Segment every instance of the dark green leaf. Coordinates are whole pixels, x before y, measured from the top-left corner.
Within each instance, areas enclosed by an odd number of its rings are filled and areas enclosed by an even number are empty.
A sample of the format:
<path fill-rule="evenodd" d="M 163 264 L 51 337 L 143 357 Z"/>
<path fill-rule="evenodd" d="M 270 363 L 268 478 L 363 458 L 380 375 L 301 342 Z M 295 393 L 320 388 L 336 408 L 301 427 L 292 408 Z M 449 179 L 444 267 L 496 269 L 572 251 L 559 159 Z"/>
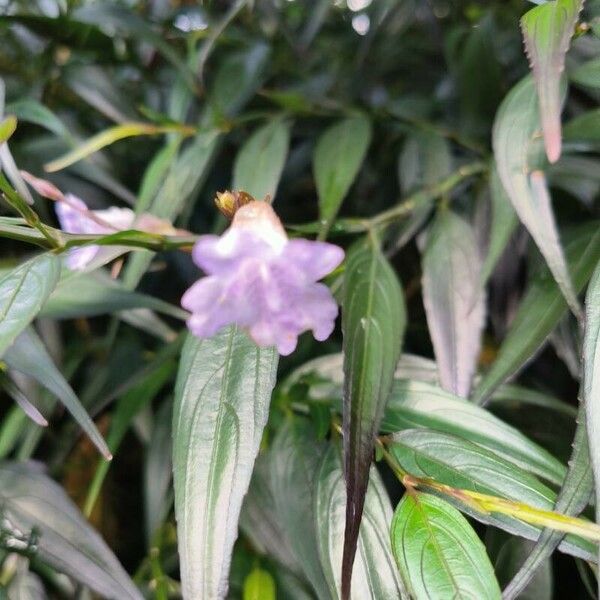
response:
<path fill-rule="evenodd" d="M 260 349 L 243 333 L 234 327 L 229 327 L 210 339 L 200 340 L 190 335 L 183 349 L 176 388 L 173 421 L 173 464 L 176 512 L 183 595 L 190 598 L 222 597 L 226 594 L 231 555 L 238 532 L 238 521 L 244 495 L 247 491 L 267 416 L 277 365 L 277 355 L 273 349 Z"/>
<path fill-rule="evenodd" d="M 393 270 L 379 249 L 374 245 L 356 246 L 348 257 L 344 281 L 343 315 L 342 320 L 344 360 L 344 393 L 343 418 L 345 469 L 348 501 L 347 505 L 342 576 L 342 598 L 346 600 L 349 596 L 352 569 L 375 439 L 390 390 L 396 365 L 399 359 L 406 319 L 402 289 Z"/>

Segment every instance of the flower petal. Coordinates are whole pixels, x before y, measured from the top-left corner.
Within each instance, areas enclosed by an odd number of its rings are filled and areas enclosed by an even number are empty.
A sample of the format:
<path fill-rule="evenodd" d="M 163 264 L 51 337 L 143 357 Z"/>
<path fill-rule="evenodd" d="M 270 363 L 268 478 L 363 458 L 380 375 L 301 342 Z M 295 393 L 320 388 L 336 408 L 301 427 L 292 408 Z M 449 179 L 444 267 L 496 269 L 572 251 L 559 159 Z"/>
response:
<path fill-rule="evenodd" d="M 344 255 L 344 251 L 338 246 L 324 242 L 312 241 L 301 239 L 295 239 L 289 241 L 282 254 L 281 260 L 299 269 L 304 275 L 306 280 L 317 281 L 321 279 L 332 271 L 343 261 Z"/>

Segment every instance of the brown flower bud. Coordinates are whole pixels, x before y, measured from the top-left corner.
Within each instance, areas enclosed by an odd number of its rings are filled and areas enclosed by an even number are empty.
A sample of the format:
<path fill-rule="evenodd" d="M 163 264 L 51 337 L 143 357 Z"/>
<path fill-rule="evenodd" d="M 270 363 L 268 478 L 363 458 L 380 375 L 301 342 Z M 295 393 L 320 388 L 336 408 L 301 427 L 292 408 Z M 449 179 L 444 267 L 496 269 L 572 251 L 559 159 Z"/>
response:
<path fill-rule="evenodd" d="M 231 221 L 239 208 L 255 200 L 251 195 L 243 191 L 225 191 L 223 192 L 217 192 L 215 199 L 215 204 L 221 213 Z"/>

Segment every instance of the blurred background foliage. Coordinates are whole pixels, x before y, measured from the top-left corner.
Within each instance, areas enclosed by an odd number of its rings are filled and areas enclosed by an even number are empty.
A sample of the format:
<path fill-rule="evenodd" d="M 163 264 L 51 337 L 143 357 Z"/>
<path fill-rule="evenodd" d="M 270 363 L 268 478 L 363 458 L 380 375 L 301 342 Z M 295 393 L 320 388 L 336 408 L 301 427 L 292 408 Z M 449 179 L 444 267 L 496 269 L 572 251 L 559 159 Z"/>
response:
<path fill-rule="evenodd" d="M 277 117 L 290 124 L 291 140 L 274 205 L 287 226 L 319 220 L 313 161 L 316 141 L 326 128 L 345 116 L 367 115 L 373 127 L 368 154 L 341 208 L 341 218 L 372 217 L 415 192 L 439 183 L 460 167 L 478 160 L 490 165 L 492 124 L 502 99 L 529 70 L 517 22 L 531 4 L 523 0 L 475 1 L 426 0 L 274 0 L 196 1 L 0 0 L 0 74 L 4 82 L 5 114 L 16 114 L 19 123 L 9 146 L 18 167 L 48 179 L 98 209 L 111 205 L 145 207 L 196 233 L 221 231 L 225 224 L 212 205 L 215 191 L 231 188 L 236 158 L 251 134 Z M 178 593 L 177 553 L 170 481 L 170 417 L 176 360 L 181 344 L 178 319 L 147 310 L 113 315 L 102 290 L 108 279 L 86 291 L 65 292 L 38 321 L 38 334 L 116 454 L 109 470 L 68 414 L 55 406 L 55 397 L 31 378 L 17 383 L 51 421 L 45 430 L 27 420 L 5 392 L 0 410 L 0 458 L 39 459 L 89 517 L 127 570 L 151 597 Z M 525 404 L 515 397 L 490 404 L 490 409 L 566 462 L 575 428 L 578 382 L 577 328 L 573 316 L 565 315 L 545 347 L 520 375 L 522 385 L 562 400 L 560 415 L 545 402 Z M 561 161 L 547 170 L 553 189 L 553 207 L 561 231 L 598 217 L 600 125 L 598 121 L 566 147 Z M 522 226 L 515 227 L 488 284 L 488 319 L 479 365 L 483 370 L 494 360 L 528 283 L 542 261 Z M 420 234 L 431 220 L 431 205 L 386 230 L 385 248 L 403 283 L 409 314 L 404 350 L 422 356 L 433 357 L 421 292 Z M 123 272 L 124 287 L 174 304 L 198 274 L 187 253 L 139 253 L 128 259 Z M 566 63 L 571 86 L 563 115 L 566 123 L 598 106 L 600 80 L 581 74 L 580 66 L 600 55 L 600 1 L 589 0 Z M 491 211 L 486 171 L 442 194 L 441 200 L 472 224 L 482 253 L 486 249 Z M 47 176 L 43 166 L 107 128 L 132 122 L 174 127 L 170 133 L 126 138 Z M 573 560 L 557 554 L 544 584 L 554 581 L 554 598 L 585 597 L 584 585 Z M 341 348 L 340 330 L 323 345 L 304 335 L 295 355 L 280 362 L 280 379 L 309 359 Z M 235 547 L 230 597 L 241 597 L 244 580 L 260 558 L 243 534 Z M 33 553 L 31 587 L 42 579 L 51 598 L 76 594 L 73 582 L 58 575 Z M 9 267 L 26 257 L 32 248 L 17 241 L 0 240 L 2 268 Z M 13 553 L 0 570 L 0 583 L 13 589 L 24 567 Z M 506 546 L 490 532 L 489 549 L 511 574 Z M 394 504 L 400 497 L 401 486 L 384 466 L 380 467 Z M 56 224 L 50 203 L 35 196 L 35 209 L 47 223 Z M 279 428 L 281 391 L 276 391 L 267 437 Z M 334 226 L 329 236 L 346 246 L 353 236 Z M 175 131 L 181 124 L 195 128 L 192 136 Z M 114 312 L 129 308 L 111 296 Z M 294 393 L 305 393 L 304 384 L 294 387 Z"/>

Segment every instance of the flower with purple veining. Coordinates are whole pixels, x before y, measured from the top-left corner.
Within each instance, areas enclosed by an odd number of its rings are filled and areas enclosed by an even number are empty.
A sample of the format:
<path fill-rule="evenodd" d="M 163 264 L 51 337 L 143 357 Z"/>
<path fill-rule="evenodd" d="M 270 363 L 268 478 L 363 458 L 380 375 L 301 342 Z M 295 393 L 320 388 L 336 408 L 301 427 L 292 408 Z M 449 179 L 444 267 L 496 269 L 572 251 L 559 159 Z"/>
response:
<path fill-rule="evenodd" d="M 230 228 L 222 236 L 204 235 L 196 243 L 192 251 L 193 261 L 208 275 L 194 284 L 183 296 L 181 305 L 192 313 L 187 326 L 198 337 L 210 337 L 223 327 L 234 323 L 245 329 L 259 346 L 276 346 L 280 354 L 288 355 L 296 348 L 298 335 L 310 329 L 317 340 L 323 341 L 331 335 L 339 309 L 326 285 L 317 282 L 340 264 L 344 256 L 343 249 L 331 244 L 300 239 L 288 239 L 279 219 L 268 202 L 254 200 L 237 209 Z"/>
<path fill-rule="evenodd" d="M 170 223 L 149 214 L 143 214 L 137 217 L 133 210 L 126 208 L 112 207 L 102 210 L 92 210 L 88 208 L 84 201 L 72 194 L 64 194 L 50 182 L 36 177 L 22 170 L 22 175 L 31 186 L 41 195 L 56 201 L 55 210 L 61 228 L 65 233 L 79 234 L 106 235 L 130 229 L 135 229 L 151 233 L 168 234 L 178 233 Z M 97 258 L 99 263 L 113 259 L 130 249 L 122 247 L 113 247 L 91 244 L 71 249 L 67 254 L 66 261 L 67 266 L 73 270 L 83 270 Z"/>

